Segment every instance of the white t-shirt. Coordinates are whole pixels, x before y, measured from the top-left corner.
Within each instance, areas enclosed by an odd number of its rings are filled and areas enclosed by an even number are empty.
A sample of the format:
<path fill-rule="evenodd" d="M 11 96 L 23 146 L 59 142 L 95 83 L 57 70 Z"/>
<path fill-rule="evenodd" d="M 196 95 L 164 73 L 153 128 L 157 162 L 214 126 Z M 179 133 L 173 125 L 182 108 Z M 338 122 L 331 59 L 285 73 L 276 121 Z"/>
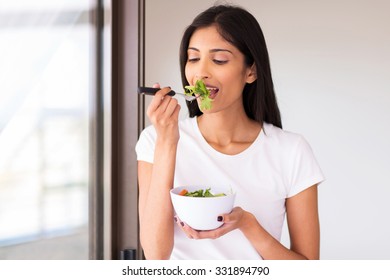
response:
<path fill-rule="evenodd" d="M 187 118 L 179 122 L 180 138 L 177 149 L 176 166 L 174 178 L 174 187 L 189 185 L 202 185 L 207 186 L 230 185 L 236 192 L 235 206 L 239 206 L 255 215 L 260 224 L 276 239 L 280 241 L 285 215 L 285 199 L 294 196 L 305 189 L 324 180 L 323 175 L 310 147 L 302 136 L 286 131 L 267 123 L 263 123 L 263 128 L 254 142 L 244 151 L 236 155 L 227 155 L 219 152 L 212 148 L 203 137 L 198 127 L 196 118 Z M 198 240 L 189 239 L 175 223 L 174 236 L 174 247 L 170 259 L 263 259 L 239 230 L 235 230 L 215 240 L 210 239 Z M 156 134 L 154 127 L 149 125 L 141 134 L 136 149 L 138 160 L 153 163 Z"/>

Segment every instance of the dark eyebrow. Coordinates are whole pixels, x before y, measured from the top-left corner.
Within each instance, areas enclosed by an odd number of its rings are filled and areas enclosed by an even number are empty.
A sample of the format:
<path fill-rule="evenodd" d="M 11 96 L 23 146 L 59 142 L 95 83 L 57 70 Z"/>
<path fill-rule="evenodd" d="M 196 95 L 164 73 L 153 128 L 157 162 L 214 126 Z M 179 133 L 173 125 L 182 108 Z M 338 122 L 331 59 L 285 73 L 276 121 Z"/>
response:
<path fill-rule="evenodd" d="M 211 49 L 209 52 L 211 53 L 222 52 L 226 52 L 233 53 L 230 50 L 226 49 L 216 48 L 217 49 Z M 189 47 L 188 50 L 193 50 L 199 52 L 200 52 L 200 50 L 194 47 Z"/>

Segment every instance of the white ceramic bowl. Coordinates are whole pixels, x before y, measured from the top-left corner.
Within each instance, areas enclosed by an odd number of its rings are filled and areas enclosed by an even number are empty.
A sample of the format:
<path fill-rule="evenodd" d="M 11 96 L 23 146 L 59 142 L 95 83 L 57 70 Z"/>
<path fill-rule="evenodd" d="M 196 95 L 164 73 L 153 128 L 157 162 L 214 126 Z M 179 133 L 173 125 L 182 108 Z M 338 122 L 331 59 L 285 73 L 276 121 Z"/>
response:
<path fill-rule="evenodd" d="M 224 223 L 217 220 L 218 216 L 222 214 L 230 213 L 233 207 L 235 198 L 235 194 L 230 187 L 211 187 L 210 190 L 213 194 L 221 193 L 225 193 L 227 196 L 213 197 L 192 197 L 179 195 L 181 190 L 185 189 L 191 192 L 201 189 L 207 189 L 209 187 L 191 186 L 183 186 L 174 188 L 170 191 L 172 203 L 178 217 L 184 222 L 194 229 L 199 230 L 211 230 L 219 227 Z"/>

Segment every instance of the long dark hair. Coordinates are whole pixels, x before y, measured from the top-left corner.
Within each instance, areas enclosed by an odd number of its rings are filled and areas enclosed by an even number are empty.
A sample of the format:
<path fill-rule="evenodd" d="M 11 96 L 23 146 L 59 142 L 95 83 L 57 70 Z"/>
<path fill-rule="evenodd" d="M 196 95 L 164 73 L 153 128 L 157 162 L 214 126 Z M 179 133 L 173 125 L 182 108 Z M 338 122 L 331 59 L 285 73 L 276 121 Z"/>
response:
<path fill-rule="evenodd" d="M 280 113 L 275 95 L 270 66 L 269 57 L 263 33 L 257 21 L 254 16 L 244 9 L 237 6 L 227 5 L 218 5 L 210 8 L 199 14 L 187 28 L 183 35 L 180 48 L 180 67 L 183 87 L 189 85 L 185 75 L 185 67 L 188 57 L 187 52 L 190 39 L 195 30 L 213 25 L 217 27 L 218 31 L 222 37 L 241 51 L 245 57 L 245 62 L 247 66 L 255 65 L 257 73 L 257 79 L 255 82 L 246 84 L 243 91 L 243 104 L 248 117 L 260 123 L 266 122 L 282 128 Z M 198 116 L 202 114 L 198 106 L 197 102 L 187 102 L 187 106 L 189 110 L 190 117 Z"/>

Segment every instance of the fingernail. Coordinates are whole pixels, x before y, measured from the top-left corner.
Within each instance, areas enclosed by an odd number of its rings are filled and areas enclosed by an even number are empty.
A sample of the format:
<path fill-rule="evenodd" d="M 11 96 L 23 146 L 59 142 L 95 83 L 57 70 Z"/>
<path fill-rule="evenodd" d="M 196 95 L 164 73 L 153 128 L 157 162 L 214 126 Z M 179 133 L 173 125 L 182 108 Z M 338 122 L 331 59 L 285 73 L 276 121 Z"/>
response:
<path fill-rule="evenodd" d="M 177 222 L 177 218 L 175 217 L 174 216 L 174 221 Z"/>
<path fill-rule="evenodd" d="M 184 227 L 184 223 L 182 222 L 180 222 L 181 226 Z"/>
<path fill-rule="evenodd" d="M 218 222 L 222 222 L 223 218 L 222 216 L 218 216 L 217 219 Z"/>

